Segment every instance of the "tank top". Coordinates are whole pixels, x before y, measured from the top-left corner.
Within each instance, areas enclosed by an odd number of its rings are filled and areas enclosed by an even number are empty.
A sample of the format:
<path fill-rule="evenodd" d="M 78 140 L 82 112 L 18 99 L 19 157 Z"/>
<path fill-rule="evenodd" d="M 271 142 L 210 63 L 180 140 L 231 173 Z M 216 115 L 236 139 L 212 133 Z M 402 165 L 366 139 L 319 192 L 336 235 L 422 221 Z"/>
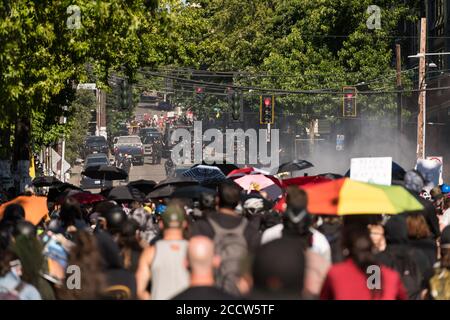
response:
<path fill-rule="evenodd" d="M 152 290 L 151 295 L 153 300 L 168 300 L 189 287 L 189 274 L 185 266 L 184 262 L 186 258 L 188 241 L 184 240 L 161 240 L 156 242 L 155 247 L 155 256 L 151 265 L 152 283 Z"/>

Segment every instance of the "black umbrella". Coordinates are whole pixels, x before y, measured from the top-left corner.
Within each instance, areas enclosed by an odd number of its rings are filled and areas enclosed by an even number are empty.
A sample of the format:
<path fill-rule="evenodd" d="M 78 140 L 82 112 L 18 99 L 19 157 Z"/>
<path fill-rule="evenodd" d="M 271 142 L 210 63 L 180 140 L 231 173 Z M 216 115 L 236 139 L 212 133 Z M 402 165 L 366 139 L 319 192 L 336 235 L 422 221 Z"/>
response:
<path fill-rule="evenodd" d="M 47 197 L 48 202 L 54 202 L 58 200 L 61 196 L 66 197 L 68 196 L 71 191 L 72 195 L 73 193 L 82 191 L 82 189 L 72 184 L 66 183 L 62 183 L 50 187 Z"/>
<path fill-rule="evenodd" d="M 153 191 L 147 195 L 147 198 L 161 198 L 170 197 L 175 190 L 182 187 L 194 185 L 198 185 L 200 183 L 194 179 L 190 177 L 179 176 L 177 177 L 170 177 L 167 179 L 162 181 L 155 186 Z"/>
<path fill-rule="evenodd" d="M 236 165 L 228 163 L 224 163 L 220 164 L 213 162 L 215 163 L 210 164 L 203 161 L 202 164 L 203 165 L 213 166 L 219 168 L 224 174 L 226 176 L 231 172 L 236 169 L 240 169 Z M 193 168 L 199 165 L 200 164 L 197 164 L 192 167 Z"/>
<path fill-rule="evenodd" d="M 154 188 L 157 183 L 155 181 L 151 180 L 140 179 L 140 180 L 133 181 L 128 183 L 128 186 L 130 186 L 137 189 L 143 193 L 146 194 L 150 193 Z"/>
<path fill-rule="evenodd" d="M 144 197 L 142 193 L 136 188 L 135 188 L 128 186 L 120 186 L 112 188 L 107 197 L 109 200 L 126 201 L 133 201 L 133 200 L 142 202 Z"/>
<path fill-rule="evenodd" d="M 314 165 L 308 161 L 299 159 L 298 159 L 283 164 L 279 166 L 277 172 L 275 173 L 289 172 L 298 171 L 313 167 L 314 167 Z"/>
<path fill-rule="evenodd" d="M 81 174 L 92 179 L 107 180 L 111 181 L 112 180 L 123 180 L 127 178 L 128 174 L 122 169 L 118 168 L 114 166 L 104 165 L 96 165 L 94 166 L 90 166 L 85 169 Z"/>
<path fill-rule="evenodd" d="M 177 189 L 176 186 L 172 185 L 165 185 L 165 186 L 155 189 L 146 196 L 146 199 L 154 199 L 171 197 L 175 190 Z"/>
<path fill-rule="evenodd" d="M 62 184 L 63 182 L 53 176 L 40 176 L 42 177 L 37 177 L 32 181 L 32 185 L 36 187 L 48 187 Z"/>
<path fill-rule="evenodd" d="M 188 186 L 179 188 L 173 192 L 172 197 L 177 198 L 182 198 L 199 199 L 202 193 L 208 193 L 213 194 L 217 193 L 213 190 L 199 185 L 191 185 L 193 186 Z"/>
<path fill-rule="evenodd" d="M 175 177 L 170 177 L 166 179 L 159 182 L 154 188 L 154 190 L 155 190 L 167 185 L 180 186 L 178 187 L 190 185 L 195 185 L 199 184 L 199 182 L 191 177 L 179 176 Z"/>

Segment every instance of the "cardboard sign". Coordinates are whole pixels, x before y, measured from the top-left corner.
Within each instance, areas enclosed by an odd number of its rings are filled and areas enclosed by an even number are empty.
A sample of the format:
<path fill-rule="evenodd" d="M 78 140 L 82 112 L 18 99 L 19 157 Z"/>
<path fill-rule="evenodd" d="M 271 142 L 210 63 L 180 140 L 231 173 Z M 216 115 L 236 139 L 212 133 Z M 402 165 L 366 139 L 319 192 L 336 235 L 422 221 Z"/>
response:
<path fill-rule="evenodd" d="M 435 162 L 441 165 L 439 181 L 439 185 L 442 185 L 443 183 L 443 157 L 441 156 L 429 156 L 425 159 L 436 161 Z"/>
<path fill-rule="evenodd" d="M 350 177 L 352 179 L 358 181 L 371 183 L 385 185 L 391 185 L 392 179 L 392 157 L 377 157 L 373 158 L 351 158 Z"/>
<path fill-rule="evenodd" d="M 418 159 L 417 162 L 416 166 L 416 170 L 420 172 L 423 176 L 426 181 L 428 188 L 432 188 L 439 185 L 440 173 L 441 175 L 442 168 L 442 164 L 434 160 L 426 159 Z"/>

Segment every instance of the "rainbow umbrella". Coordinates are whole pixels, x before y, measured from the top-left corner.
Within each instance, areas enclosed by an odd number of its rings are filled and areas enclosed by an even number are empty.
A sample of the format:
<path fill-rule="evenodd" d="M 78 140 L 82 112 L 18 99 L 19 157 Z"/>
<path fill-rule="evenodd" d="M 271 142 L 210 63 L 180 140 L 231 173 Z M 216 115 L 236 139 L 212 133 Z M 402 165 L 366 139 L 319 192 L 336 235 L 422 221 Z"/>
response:
<path fill-rule="evenodd" d="M 419 211 L 424 210 L 423 205 L 409 192 L 403 186 L 388 186 L 366 183 L 352 180 L 348 178 L 340 179 L 302 187 L 306 192 L 308 196 L 308 211 L 313 214 L 340 215 L 363 214 L 398 214 L 406 212 Z"/>

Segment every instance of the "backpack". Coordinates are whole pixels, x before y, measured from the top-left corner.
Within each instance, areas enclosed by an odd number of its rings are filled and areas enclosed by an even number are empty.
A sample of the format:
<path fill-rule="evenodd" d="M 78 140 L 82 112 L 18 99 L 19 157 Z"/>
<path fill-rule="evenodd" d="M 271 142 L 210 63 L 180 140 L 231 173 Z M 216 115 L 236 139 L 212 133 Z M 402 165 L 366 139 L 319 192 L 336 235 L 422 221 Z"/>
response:
<path fill-rule="evenodd" d="M 416 300 L 420 299 L 420 295 L 422 290 L 422 276 L 419 270 L 419 268 L 413 256 L 413 252 L 409 250 L 396 250 L 394 251 L 386 252 L 389 258 L 389 263 L 386 263 L 387 266 L 397 271 L 400 275 L 403 284 L 408 294 L 408 300 Z"/>
<path fill-rule="evenodd" d="M 429 295 L 435 300 L 450 300 L 450 270 L 446 268 L 436 268 L 434 271 L 434 275 L 430 278 L 429 283 L 430 290 Z"/>
<path fill-rule="evenodd" d="M 237 296 L 241 295 L 237 287 L 237 282 L 240 274 L 241 262 L 244 257 L 248 254 L 248 247 L 244 232 L 248 223 L 247 219 L 243 218 L 239 225 L 232 229 L 223 228 L 217 223 L 211 219 L 207 218 L 215 233 L 214 242 L 216 254 L 220 256 L 222 262 L 216 272 L 216 285 L 228 293 Z"/>
<path fill-rule="evenodd" d="M 18 285 L 13 289 L 11 290 L 7 289 L 7 291 L 1 291 L 3 287 L 1 288 L 0 289 L 0 300 L 21 300 L 20 298 L 20 294 L 23 289 L 24 289 L 25 285 L 21 280 Z"/>

